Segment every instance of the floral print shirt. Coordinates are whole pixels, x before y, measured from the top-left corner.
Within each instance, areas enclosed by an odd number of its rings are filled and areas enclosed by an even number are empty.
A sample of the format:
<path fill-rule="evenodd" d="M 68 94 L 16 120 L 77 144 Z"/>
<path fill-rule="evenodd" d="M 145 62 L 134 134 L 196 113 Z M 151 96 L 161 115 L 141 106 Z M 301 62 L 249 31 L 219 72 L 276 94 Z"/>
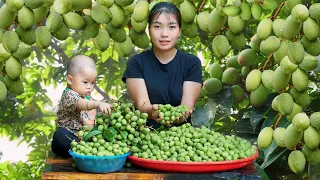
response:
<path fill-rule="evenodd" d="M 77 132 L 81 129 L 84 124 L 84 122 L 95 118 L 95 115 L 92 115 L 92 111 L 96 112 L 95 111 L 95 110 L 90 111 L 84 110 L 86 111 L 81 111 L 76 108 L 76 106 L 81 97 L 78 93 L 69 88 L 66 88 L 63 92 L 61 98 L 58 108 L 57 115 L 57 127 L 61 127 L 64 128 L 77 135 Z M 87 96 L 86 99 L 91 99 L 91 97 Z"/>

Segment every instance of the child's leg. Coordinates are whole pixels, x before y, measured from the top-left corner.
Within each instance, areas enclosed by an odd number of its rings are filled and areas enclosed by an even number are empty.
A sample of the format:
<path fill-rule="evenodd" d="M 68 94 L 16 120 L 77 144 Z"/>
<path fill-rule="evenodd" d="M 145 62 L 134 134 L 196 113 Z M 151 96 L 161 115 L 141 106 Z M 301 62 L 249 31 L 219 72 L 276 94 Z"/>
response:
<path fill-rule="evenodd" d="M 54 154 L 55 154 L 58 156 L 65 158 L 71 157 L 69 153 L 68 152 L 71 146 L 71 141 L 75 139 L 77 142 L 78 140 L 78 138 L 72 133 L 66 129 L 62 128 L 57 128 L 55 132 L 54 132 L 51 148 Z"/>

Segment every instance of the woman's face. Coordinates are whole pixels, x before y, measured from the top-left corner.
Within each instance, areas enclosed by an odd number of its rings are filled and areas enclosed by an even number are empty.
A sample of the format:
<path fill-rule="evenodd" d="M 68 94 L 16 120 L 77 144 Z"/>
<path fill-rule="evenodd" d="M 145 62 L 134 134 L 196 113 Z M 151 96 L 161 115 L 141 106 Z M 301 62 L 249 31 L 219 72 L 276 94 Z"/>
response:
<path fill-rule="evenodd" d="M 162 51 L 167 51 L 173 49 L 175 49 L 175 46 L 180 34 L 180 30 L 179 25 L 176 19 L 170 14 L 165 13 L 161 13 L 158 17 L 153 20 L 150 26 L 149 31 L 150 37 L 155 49 Z"/>

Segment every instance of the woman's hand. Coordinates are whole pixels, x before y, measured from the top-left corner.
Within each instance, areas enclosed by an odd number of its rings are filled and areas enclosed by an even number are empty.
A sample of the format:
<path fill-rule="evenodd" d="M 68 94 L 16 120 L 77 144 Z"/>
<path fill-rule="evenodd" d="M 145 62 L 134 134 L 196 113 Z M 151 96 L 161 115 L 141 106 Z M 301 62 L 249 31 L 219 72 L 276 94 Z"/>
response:
<path fill-rule="evenodd" d="M 194 110 L 190 109 L 187 111 L 183 112 L 181 117 L 179 118 L 177 117 L 176 121 L 173 123 L 177 124 L 180 124 L 184 122 L 186 122 L 186 121 L 193 112 L 193 111 Z"/>
<path fill-rule="evenodd" d="M 160 123 L 162 121 L 163 117 L 158 116 L 160 115 L 160 110 L 158 110 L 158 104 L 153 104 L 152 107 L 152 120 L 153 118 L 156 122 Z"/>

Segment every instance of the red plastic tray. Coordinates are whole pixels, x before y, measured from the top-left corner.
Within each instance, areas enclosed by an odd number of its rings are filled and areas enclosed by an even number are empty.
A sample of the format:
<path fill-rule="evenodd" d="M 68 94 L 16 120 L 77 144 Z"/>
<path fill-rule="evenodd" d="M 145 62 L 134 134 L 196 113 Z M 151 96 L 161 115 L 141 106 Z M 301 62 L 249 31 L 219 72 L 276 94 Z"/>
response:
<path fill-rule="evenodd" d="M 258 157 L 258 149 L 255 154 L 252 156 L 247 158 L 236 160 L 223 161 L 211 162 L 183 162 L 163 161 L 146 159 L 140 158 L 133 156 L 128 156 L 128 158 L 132 164 L 149 169 L 164 171 L 175 172 L 187 172 L 196 173 L 211 172 L 215 172 L 226 171 L 240 168 L 246 166 L 250 164 L 254 161 L 254 159 Z"/>

